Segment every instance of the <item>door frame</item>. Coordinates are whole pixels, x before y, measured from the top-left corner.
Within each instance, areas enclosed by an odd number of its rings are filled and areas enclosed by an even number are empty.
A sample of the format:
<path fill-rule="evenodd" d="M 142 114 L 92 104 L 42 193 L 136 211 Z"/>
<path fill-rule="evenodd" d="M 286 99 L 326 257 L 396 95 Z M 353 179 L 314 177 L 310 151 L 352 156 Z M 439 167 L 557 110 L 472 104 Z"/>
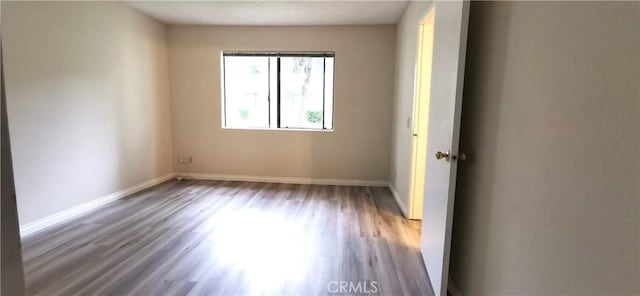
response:
<path fill-rule="evenodd" d="M 421 159 L 418 153 L 424 153 L 426 157 L 426 145 L 428 141 L 428 122 L 429 118 L 427 109 L 424 115 L 423 104 L 430 105 L 431 74 L 433 51 L 435 36 L 435 5 L 431 5 L 420 19 L 418 26 L 418 39 L 414 88 L 413 108 L 412 115 L 412 154 L 410 172 L 409 197 L 409 202 L 407 212 L 408 218 L 417 220 L 422 219 L 425 181 L 424 176 L 426 172 L 426 159 Z M 428 62 L 429 74 L 427 77 L 423 77 L 423 69 Z M 420 137 L 424 137 L 426 141 L 424 147 L 418 147 Z M 425 39 L 425 29 L 431 26 L 430 36 Z M 431 47 L 428 52 L 431 56 L 425 58 L 425 46 Z M 420 130 L 420 126 L 426 127 L 426 130 Z M 426 120 L 426 123 L 421 124 L 421 120 Z M 422 168 L 425 172 L 419 173 Z"/>

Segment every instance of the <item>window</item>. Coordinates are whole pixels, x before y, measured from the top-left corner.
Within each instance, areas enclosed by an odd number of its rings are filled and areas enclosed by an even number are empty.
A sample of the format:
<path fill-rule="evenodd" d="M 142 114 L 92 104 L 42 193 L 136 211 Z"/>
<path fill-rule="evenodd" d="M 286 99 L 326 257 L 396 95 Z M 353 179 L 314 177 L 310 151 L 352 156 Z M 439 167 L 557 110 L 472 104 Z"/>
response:
<path fill-rule="evenodd" d="M 223 77 L 223 127 L 230 128 L 333 130 L 333 103 L 334 53 L 270 53 L 224 52 L 222 57 Z"/>

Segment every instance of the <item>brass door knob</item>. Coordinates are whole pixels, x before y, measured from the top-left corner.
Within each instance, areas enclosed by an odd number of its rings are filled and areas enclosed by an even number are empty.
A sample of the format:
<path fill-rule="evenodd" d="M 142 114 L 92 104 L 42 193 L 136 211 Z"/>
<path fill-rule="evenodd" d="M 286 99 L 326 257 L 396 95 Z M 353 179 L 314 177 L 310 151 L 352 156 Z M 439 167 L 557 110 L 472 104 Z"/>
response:
<path fill-rule="evenodd" d="M 438 151 L 435 156 L 437 160 L 438 159 L 443 159 L 447 161 L 452 160 L 466 160 L 466 154 L 464 153 L 460 153 L 460 155 L 451 155 L 449 150 L 447 150 L 444 152 Z"/>
<path fill-rule="evenodd" d="M 435 156 L 437 160 L 438 159 L 446 159 L 444 160 L 449 161 L 450 157 L 450 151 L 448 150 L 447 149 L 444 153 L 440 151 L 437 152 Z"/>

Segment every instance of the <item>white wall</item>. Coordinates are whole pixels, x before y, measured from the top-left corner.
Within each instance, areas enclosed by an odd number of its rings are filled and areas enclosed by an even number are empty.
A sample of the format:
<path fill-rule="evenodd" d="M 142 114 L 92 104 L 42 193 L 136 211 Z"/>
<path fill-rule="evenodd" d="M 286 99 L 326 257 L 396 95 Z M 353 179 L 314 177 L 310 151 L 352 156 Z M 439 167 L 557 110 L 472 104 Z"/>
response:
<path fill-rule="evenodd" d="M 391 147 L 390 181 L 397 194 L 402 207 L 408 208 L 409 204 L 409 193 L 411 178 L 412 144 L 412 131 L 414 90 L 417 59 L 419 23 L 423 20 L 432 4 L 432 1 L 417 1 L 409 3 L 397 27 L 396 50 L 395 83 L 395 89 L 393 105 L 392 136 Z"/>
<path fill-rule="evenodd" d="M 463 107 L 461 150 L 471 155 L 459 168 L 452 247 L 451 278 L 464 294 L 521 295 L 639 295 L 640 289 L 640 4 L 636 2 L 617 3 L 585 2 L 473 2 L 471 6 L 467 63 Z"/>
<path fill-rule="evenodd" d="M 169 47 L 175 156 L 188 155 L 193 157 L 192 173 L 332 179 L 354 179 L 383 182 L 388 181 L 391 126 L 391 114 L 393 90 L 395 26 L 251 27 L 199 26 L 169 26 Z M 223 50 L 316 51 L 335 51 L 335 132 L 325 132 L 226 130 L 221 129 L 221 80 L 220 55 Z M 176 166 L 177 172 L 183 169 Z"/>
<path fill-rule="evenodd" d="M 165 26 L 120 3 L 114 2 L 12 2 L 2 1 L 2 24 L 8 109 L 20 224 L 25 224 L 122 189 L 172 172 L 172 150 Z"/>

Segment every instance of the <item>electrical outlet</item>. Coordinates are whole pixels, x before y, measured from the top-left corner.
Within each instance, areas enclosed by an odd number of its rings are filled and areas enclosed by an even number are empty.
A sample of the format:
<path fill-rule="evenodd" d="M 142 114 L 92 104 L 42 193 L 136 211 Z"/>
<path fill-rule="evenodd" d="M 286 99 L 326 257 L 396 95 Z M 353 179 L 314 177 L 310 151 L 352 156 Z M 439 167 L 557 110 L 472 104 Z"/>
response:
<path fill-rule="evenodd" d="M 177 158 L 178 162 L 178 163 L 183 164 L 188 164 L 192 163 L 192 157 L 190 156 L 182 156 Z"/>

